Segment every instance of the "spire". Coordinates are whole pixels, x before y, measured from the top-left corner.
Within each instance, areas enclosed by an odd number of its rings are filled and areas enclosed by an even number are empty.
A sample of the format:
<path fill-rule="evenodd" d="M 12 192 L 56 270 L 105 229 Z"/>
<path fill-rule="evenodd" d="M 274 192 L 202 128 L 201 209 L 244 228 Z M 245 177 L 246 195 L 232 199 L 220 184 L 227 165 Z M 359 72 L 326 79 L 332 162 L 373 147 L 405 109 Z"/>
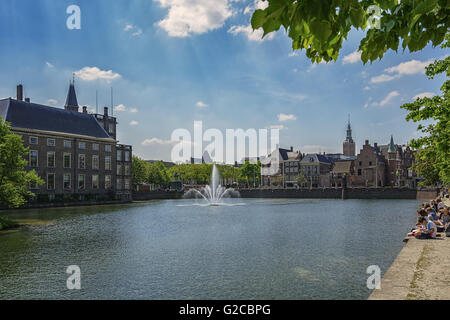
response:
<path fill-rule="evenodd" d="M 71 83 L 70 84 L 68 93 L 64 109 L 70 111 L 78 112 L 78 108 L 79 108 L 76 95 L 74 84 L 75 80 L 75 75 L 73 75 L 73 79 Z"/>
<path fill-rule="evenodd" d="M 391 153 L 395 153 L 396 151 L 395 145 L 394 142 L 393 135 L 391 135 L 390 145 L 389 146 L 389 151 L 387 152 Z"/>
<path fill-rule="evenodd" d="M 352 142 L 353 142 L 352 136 L 352 132 L 350 120 L 350 114 L 348 117 L 347 134 L 347 138 L 346 136 L 347 141 Z"/>

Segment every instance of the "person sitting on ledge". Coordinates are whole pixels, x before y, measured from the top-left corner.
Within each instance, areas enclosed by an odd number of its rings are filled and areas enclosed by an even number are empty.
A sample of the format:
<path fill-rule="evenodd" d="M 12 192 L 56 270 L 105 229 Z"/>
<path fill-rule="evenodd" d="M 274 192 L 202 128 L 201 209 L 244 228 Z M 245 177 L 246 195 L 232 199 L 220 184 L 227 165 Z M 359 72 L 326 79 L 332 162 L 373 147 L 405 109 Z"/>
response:
<path fill-rule="evenodd" d="M 433 221 L 429 220 L 428 222 L 427 219 L 423 217 L 422 217 L 420 218 L 419 219 L 419 223 L 422 225 L 420 229 L 416 230 L 417 232 L 413 233 L 417 239 L 435 239 L 436 237 L 437 232 L 437 228 Z"/>
<path fill-rule="evenodd" d="M 442 225 L 442 223 L 441 223 L 437 214 L 431 207 L 428 207 L 426 210 L 427 213 L 430 221 L 434 222 L 435 224 L 443 226 Z"/>
<path fill-rule="evenodd" d="M 445 231 L 448 232 L 450 231 L 450 212 L 449 207 L 445 206 L 441 209 L 442 211 L 442 213 L 440 217 L 440 221 L 443 226 Z"/>

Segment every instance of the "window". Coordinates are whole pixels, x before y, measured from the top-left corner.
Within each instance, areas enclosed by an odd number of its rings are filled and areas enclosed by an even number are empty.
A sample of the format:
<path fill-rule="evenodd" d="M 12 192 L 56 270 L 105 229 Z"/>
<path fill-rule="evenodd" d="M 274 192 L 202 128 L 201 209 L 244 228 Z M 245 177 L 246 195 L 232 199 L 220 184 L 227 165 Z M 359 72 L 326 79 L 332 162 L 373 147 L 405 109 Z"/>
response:
<path fill-rule="evenodd" d="M 111 177 L 110 175 L 106 175 L 105 178 L 105 189 L 110 189 L 111 187 Z"/>
<path fill-rule="evenodd" d="M 56 143 L 55 139 L 47 139 L 47 146 L 52 147 L 53 147 L 57 144 Z"/>
<path fill-rule="evenodd" d="M 117 164 L 117 170 L 116 174 L 118 175 L 122 175 L 122 165 L 121 164 Z"/>
<path fill-rule="evenodd" d="M 79 175 L 78 176 L 78 189 L 80 190 L 84 190 L 85 188 L 85 175 L 81 174 Z"/>
<path fill-rule="evenodd" d="M 359 166 L 362 166 L 362 161 L 359 161 Z"/>
<path fill-rule="evenodd" d="M 32 136 L 34 137 L 29 137 L 29 144 L 37 145 L 38 143 L 38 137 L 36 137 Z"/>
<path fill-rule="evenodd" d="M 112 146 L 110 145 L 105 145 L 105 151 L 107 152 L 111 152 L 112 150 Z"/>
<path fill-rule="evenodd" d="M 117 161 L 122 161 L 122 151 L 121 150 L 117 150 Z"/>
<path fill-rule="evenodd" d="M 51 173 L 47 174 L 47 189 L 50 190 L 54 190 L 55 188 L 55 175 L 54 173 Z"/>
<path fill-rule="evenodd" d="M 110 156 L 106 156 L 105 159 L 105 170 L 111 170 L 111 158 Z"/>
<path fill-rule="evenodd" d="M 63 185 L 64 189 L 71 189 L 71 175 L 69 174 L 64 174 L 63 177 Z"/>
<path fill-rule="evenodd" d="M 109 127 L 109 133 L 113 134 L 114 132 L 114 127 L 115 126 L 111 125 Z"/>
<path fill-rule="evenodd" d="M 69 141 L 65 140 L 64 143 L 64 147 L 67 148 L 71 148 L 71 141 Z"/>
<path fill-rule="evenodd" d="M 99 144 L 93 144 L 92 147 L 93 150 L 95 151 L 99 151 Z"/>
<path fill-rule="evenodd" d="M 94 170 L 98 170 L 99 168 L 99 156 L 97 155 L 93 155 L 92 158 L 92 169 Z"/>
<path fill-rule="evenodd" d="M 79 142 L 79 149 L 86 149 L 86 143 L 84 142 Z"/>
<path fill-rule="evenodd" d="M 63 158 L 63 167 L 66 168 L 71 168 L 71 153 L 64 153 Z"/>
<path fill-rule="evenodd" d="M 372 166 L 372 162 L 370 160 L 369 162 L 369 166 Z"/>
<path fill-rule="evenodd" d="M 130 175 L 130 174 L 131 169 L 130 171 L 130 165 L 125 165 L 125 175 Z"/>
<path fill-rule="evenodd" d="M 130 152 L 129 151 L 125 151 L 125 161 L 130 161 Z"/>
<path fill-rule="evenodd" d="M 125 190 L 129 190 L 130 188 L 130 179 L 125 179 L 125 184 L 124 188 Z"/>
<path fill-rule="evenodd" d="M 362 172 L 362 170 L 360 169 L 358 169 L 358 176 L 361 176 Z"/>
<path fill-rule="evenodd" d="M 85 164 L 86 166 L 85 159 L 85 155 L 83 154 L 79 154 L 79 159 L 78 163 L 79 165 L 79 169 L 85 169 Z"/>
<path fill-rule="evenodd" d="M 38 165 L 38 151 L 32 150 L 31 149 L 29 156 L 29 166 L 32 167 L 37 167 Z"/>
<path fill-rule="evenodd" d="M 99 187 L 99 176 L 97 175 L 93 175 L 92 178 L 92 188 L 94 189 L 98 189 Z"/>
<path fill-rule="evenodd" d="M 117 183 L 116 188 L 119 190 L 121 190 L 122 184 L 122 179 L 117 179 Z"/>
<path fill-rule="evenodd" d="M 55 152 L 47 152 L 47 167 L 50 168 L 54 168 L 55 166 Z"/>

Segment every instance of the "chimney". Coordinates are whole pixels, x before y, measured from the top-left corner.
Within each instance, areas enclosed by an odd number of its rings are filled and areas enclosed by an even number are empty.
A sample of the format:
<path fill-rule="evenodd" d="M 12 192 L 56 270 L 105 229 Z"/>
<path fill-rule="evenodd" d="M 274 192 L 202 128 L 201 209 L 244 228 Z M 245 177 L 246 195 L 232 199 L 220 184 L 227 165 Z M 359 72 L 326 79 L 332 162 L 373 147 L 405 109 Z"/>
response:
<path fill-rule="evenodd" d="M 291 146 L 290 149 L 291 152 L 293 152 L 293 146 Z"/>
<path fill-rule="evenodd" d="M 23 85 L 21 84 L 20 83 L 17 87 L 17 100 L 19 101 L 23 101 Z"/>
<path fill-rule="evenodd" d="M 107 117 L 108 115 L 108 107 L 104 107 L 104 116 Z"/>
<path fill-rule="evenodd" d="M 30 98 L 25 98 L 25 102 L 30 103 Z"/>
<path fill-rule="evenodd" d="M 369 145 L 369 140 L 365 140 L 365 144 L 366 146 Z"/>
<path fill-rule="evenodd" d="M 373 148 L 378 149 L 378 145 L 375 141 L 374 146 L 375 147 Z"/>
<path fill-rule="evenodd" d="M 87 106 L 83 106 L 82 111 L 83 109 L 83 113 L 87 114 Z"/>

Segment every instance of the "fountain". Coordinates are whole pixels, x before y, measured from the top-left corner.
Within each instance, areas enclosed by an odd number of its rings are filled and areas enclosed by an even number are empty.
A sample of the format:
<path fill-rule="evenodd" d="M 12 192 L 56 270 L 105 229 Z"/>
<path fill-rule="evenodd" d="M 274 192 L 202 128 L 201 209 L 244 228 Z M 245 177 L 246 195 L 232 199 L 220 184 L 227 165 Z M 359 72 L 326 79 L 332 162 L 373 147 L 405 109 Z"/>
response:
<path fill-rule="evenodd" d="M 226 188 L 220 185 L 220 175 L 218 169 L 214 163 L 213 167 L 210 180 L 210 184 L 199 190 L 195 189 L 192 189 L 185 193 L 184 198 L 201 198 L 207 201 L 207 205 L 212 206 L 217 206 L 224 205 L 221 199 L 228 197 L 240 197 L 239 192 L 231 188 Z"/>

